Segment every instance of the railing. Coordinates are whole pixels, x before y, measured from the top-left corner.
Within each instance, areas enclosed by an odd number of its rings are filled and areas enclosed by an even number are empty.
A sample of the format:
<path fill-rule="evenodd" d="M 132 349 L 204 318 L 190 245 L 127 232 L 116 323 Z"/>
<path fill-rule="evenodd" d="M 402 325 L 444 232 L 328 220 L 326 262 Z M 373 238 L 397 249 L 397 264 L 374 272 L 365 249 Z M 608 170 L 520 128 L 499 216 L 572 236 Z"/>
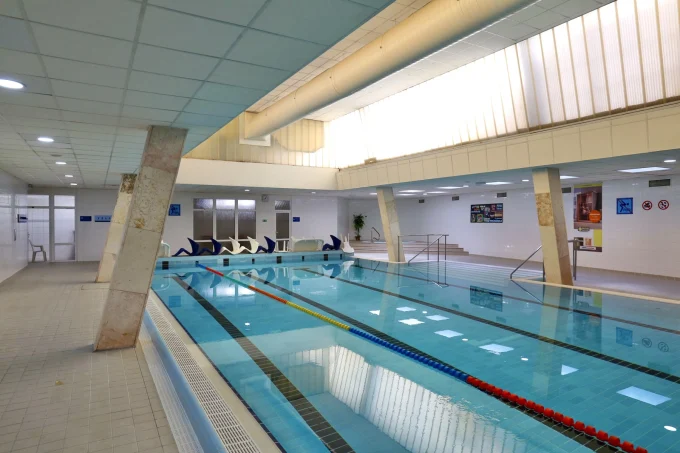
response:
<path fill-rule="evenodd" d="M 577 257 L 578 247 L 582 245 L 582 240 L 570 240 L 567 242 L 572 244 L 572 274 L 574 279 L 578 278 L 577 277 Z M 523 266 L 537 253 L 542 249 L 542 244 L 527 258 L 518 266 L 512 271 L 510 275 L 510 279 L 512 280 L 514 274 Z M 545 281 L 545 265 L 543 265 L 543 278 Z"/>
<path fill-rule="evenodd" d="M 436 243 L 437 245 L 437 261 L 440 261 L 440 244 L 443 237 L 444 239 L 444 262 L 447 258 L 447 240 L 448 234 L 431 234 L 412 235 L 408 235 L 398 236 L 398 250 L 397 259 L 401 256 L 402 242 L 402 238 L 413 237 L 426 237 L 427 246 L 423 249 L 418 252 L 414 257 L 407 261 L 407 264 L 409 264 L 416 258 L 423 253 L 427 251 L 427 260 L 430 261 L 430 247 Z M 430 237 L 438 237 L 434 241 L 430 241 Z"/>
<path fill-rule="evenodd" d="M 381 236 L 379 232 L 375 227 L 371 227 L 371 241 L 372 243 L 376 241 L 374 240 L 380 240 L 381 238 Z M 374 231 L 377 235 L 377 238 L 374 237 Z"/>

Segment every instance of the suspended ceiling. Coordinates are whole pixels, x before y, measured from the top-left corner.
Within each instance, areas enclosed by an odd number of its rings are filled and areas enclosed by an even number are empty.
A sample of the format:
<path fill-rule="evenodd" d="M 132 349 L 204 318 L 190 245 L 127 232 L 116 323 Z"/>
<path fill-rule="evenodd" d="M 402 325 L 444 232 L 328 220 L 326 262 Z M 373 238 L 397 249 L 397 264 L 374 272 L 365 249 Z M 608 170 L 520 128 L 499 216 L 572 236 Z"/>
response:
<path fill-rule="evenodd" d="M 0 0 L 0 77 L 23 82 L 27 88 L 18 92 L 0 89 L 0 168 L 33 185 L 96 187 L 119 185 L 120 173 L 135 172 L 139 164 L 148 126 L 154 124 L 189 128 L 185 151 L 190 150 L 383 9 L 392 0 L 58 0 Z M 55 141 L 49 145 L 37 141 L 38 136 L 51 136 Z"/>

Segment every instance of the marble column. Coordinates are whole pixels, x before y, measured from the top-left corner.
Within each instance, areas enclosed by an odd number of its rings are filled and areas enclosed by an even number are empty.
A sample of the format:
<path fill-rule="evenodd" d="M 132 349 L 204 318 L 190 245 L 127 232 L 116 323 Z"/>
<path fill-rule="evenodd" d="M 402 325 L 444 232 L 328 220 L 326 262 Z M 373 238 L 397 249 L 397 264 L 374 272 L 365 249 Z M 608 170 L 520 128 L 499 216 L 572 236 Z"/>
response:
<path fill-rule="evenodd" d="M 94 350 L 107 350 L 134 346 L 138 335 L 155 266 L 157 255 L 180 162 L 187 130 L 153 125 L 149 130 L 139 173 L 134 187 L 130 209 L 126 222 L 122 244 L 116 260 L 99 329 L 94 346 Z"/>
<path fill-rule="evenodd" d="M 391 262 L 403 262 L 405 261 L 403 248 L 398 246 L 399 242 L 400 228 L 393 188 L 391 187 L 378 187 L 377 191 L 381 220 L 386 241 L 389 260 Z"/>
<path fill-rule="evenodd" d="M 542 168 L 533 170 L 534 188 L 543 256 L 547 282 L 568 285 L 573 285 L 570 262 L 570 255 L 560 179 L 559 169 L 553 168 Z"/>
<path fill-rule="evenodd" d="M 102 258 L 99 264 L 99 269 L 95 281 L 99 283 L 105 283 L 110 282 L 117 256 L 119 252 L 123 239 L 127 217 L 132 198 L 133 191 L 136 179 L 136 174 L 123 174 L 116 203 L 111 220 Z"/>

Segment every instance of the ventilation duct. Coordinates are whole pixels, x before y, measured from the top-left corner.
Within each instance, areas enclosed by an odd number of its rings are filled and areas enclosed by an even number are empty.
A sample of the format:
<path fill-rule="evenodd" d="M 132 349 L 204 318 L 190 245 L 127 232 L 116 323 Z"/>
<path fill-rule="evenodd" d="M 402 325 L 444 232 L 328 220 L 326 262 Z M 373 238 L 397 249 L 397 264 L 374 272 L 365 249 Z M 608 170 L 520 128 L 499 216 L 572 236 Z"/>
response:
<path fill-rule="evenodd" d="M 245 128 L 245 136 L 250 139 L 264 136 L 354 93 L 507 16 L 535 2 L 534 0 L 434 0 L 375 40 L 258 114 L 249 115 Z"/>

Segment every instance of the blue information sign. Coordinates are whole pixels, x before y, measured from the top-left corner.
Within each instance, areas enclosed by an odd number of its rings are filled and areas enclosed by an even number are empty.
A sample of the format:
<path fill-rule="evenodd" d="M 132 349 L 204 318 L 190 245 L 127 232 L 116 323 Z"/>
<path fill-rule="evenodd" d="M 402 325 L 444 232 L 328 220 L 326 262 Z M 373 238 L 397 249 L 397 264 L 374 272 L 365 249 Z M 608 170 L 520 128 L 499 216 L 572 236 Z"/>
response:
<path fill-rule="evenodd" d="M 632 196 L 627 198 L 617 198 L 617 215 L 633 214 L 633 200 Z"/>
<path fill-rule="evenodd" d="M 292 220 L 295 223 L 299 223 L 300 221 L 300 217 L 293 217 Z"/>
<path fill-rule="evenodd" d="M 168 216 L 181 216 L 181 204 L 170 204 L 169 209 Z"/>
<path fill-rule="evenodd" d="M 80 216 L 80 221 L 83 222 L 91 222 L 92 220 L 92 216 Z"/>
<path fill-rule="evenodd" d="M 95 215 L 94 218 L 95 222 L 111 222 L 111 215 Z"/>

